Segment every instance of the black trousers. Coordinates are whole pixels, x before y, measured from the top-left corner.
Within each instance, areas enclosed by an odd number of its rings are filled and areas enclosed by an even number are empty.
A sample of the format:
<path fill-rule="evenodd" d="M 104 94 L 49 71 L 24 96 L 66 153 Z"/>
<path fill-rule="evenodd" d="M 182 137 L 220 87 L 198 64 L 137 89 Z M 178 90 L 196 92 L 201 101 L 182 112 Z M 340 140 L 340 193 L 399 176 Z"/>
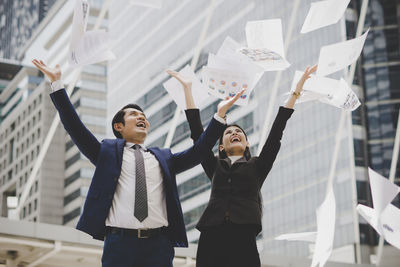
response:
<path fill-rule="evenodd" d="M 256 243 L 256 229 L 254 225 L 241 225 L 229 223 L 225 223 L 225 224 L 205 229 L 202 229 L 198 245 L 196 264 L 197 267 L 260 267 L 260 261 Z"/>

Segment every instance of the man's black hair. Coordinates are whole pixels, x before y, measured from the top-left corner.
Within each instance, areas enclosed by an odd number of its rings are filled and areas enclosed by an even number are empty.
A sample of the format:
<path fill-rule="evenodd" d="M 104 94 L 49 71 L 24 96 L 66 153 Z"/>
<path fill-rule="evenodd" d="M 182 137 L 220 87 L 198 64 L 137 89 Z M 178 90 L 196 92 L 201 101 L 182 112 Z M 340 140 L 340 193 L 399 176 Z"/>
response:
<path fill-rule="evenodd" d="M 130 108 L 136 109 L 141 111 L 142 113 L 143 111 L 140 106 L 139 106 L 136 104 L 129 104 L 125 106 L 115 114 L 112 120 L 112 128 L 114 135 L 118 138 L 123 138 L 121 134 L 117 131 L 114 128 L 114 124 L 117 123 L 122 123 L 124 126 L 125 124 L 124 117 L 125 113 L 125 109 Z"/>

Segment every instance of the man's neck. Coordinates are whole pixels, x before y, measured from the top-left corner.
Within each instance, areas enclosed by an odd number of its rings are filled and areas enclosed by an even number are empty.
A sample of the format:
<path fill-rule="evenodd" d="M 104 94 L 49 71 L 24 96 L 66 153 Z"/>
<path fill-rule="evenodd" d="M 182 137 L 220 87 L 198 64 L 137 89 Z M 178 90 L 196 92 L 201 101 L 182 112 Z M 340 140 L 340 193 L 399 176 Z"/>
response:
<path fill-rule="evenodd" d="M 140 145 L 144 144 L 144 140 L 132 139 L 126 139 L 124 140 L 128 143 L 138 144 Z"/>

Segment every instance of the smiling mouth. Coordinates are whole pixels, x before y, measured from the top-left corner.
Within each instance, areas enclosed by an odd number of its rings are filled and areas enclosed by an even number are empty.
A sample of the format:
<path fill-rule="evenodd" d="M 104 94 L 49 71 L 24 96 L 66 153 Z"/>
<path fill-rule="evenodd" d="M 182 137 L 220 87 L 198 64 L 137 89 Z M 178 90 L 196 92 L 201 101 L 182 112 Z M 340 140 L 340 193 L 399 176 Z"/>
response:
<path fill-rule="evenodd" d="M 139 128 L 147 129 L 146 128 L 146 124 L 144 122 L 140 122 L 135 125 Z"/>
<path fill-rule="evenodd" d="M 241 140 L 238 136 L 235 136 L 231 138 L 230 141 L 232 143 L 234 143 L 239 142 L 240 144 Z"/>

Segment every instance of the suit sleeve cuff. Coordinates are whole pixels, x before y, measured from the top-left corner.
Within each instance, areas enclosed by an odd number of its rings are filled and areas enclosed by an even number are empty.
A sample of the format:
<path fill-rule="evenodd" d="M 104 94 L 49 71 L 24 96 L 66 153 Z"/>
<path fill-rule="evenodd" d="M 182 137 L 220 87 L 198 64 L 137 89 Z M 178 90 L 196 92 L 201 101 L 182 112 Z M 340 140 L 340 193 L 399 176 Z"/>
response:
<path fill-rule="evenodd" d="M 214 119 L 221 123 L 226 125 L 227 123 L 226 124 L 226 119 L 221 117 L 216 113 L 214 115 Z"/>
<path fill-rule="evenodd" d="M 290 118 L 294 111 L 294 109 L 290 108 L 285 108 L 287 107 L 280 106 L 279 108 L 278 115 L 281 115 L 278 117 L 282 117 L 281 116 L 287 120 Z"/>
<path fill-rule="evenodd" d="M 52 83 L 51 82 L 51 86 L 52 92 L 54 92 L 64 88 L 64 85 L 61 79 L 56 81 Z"/>

